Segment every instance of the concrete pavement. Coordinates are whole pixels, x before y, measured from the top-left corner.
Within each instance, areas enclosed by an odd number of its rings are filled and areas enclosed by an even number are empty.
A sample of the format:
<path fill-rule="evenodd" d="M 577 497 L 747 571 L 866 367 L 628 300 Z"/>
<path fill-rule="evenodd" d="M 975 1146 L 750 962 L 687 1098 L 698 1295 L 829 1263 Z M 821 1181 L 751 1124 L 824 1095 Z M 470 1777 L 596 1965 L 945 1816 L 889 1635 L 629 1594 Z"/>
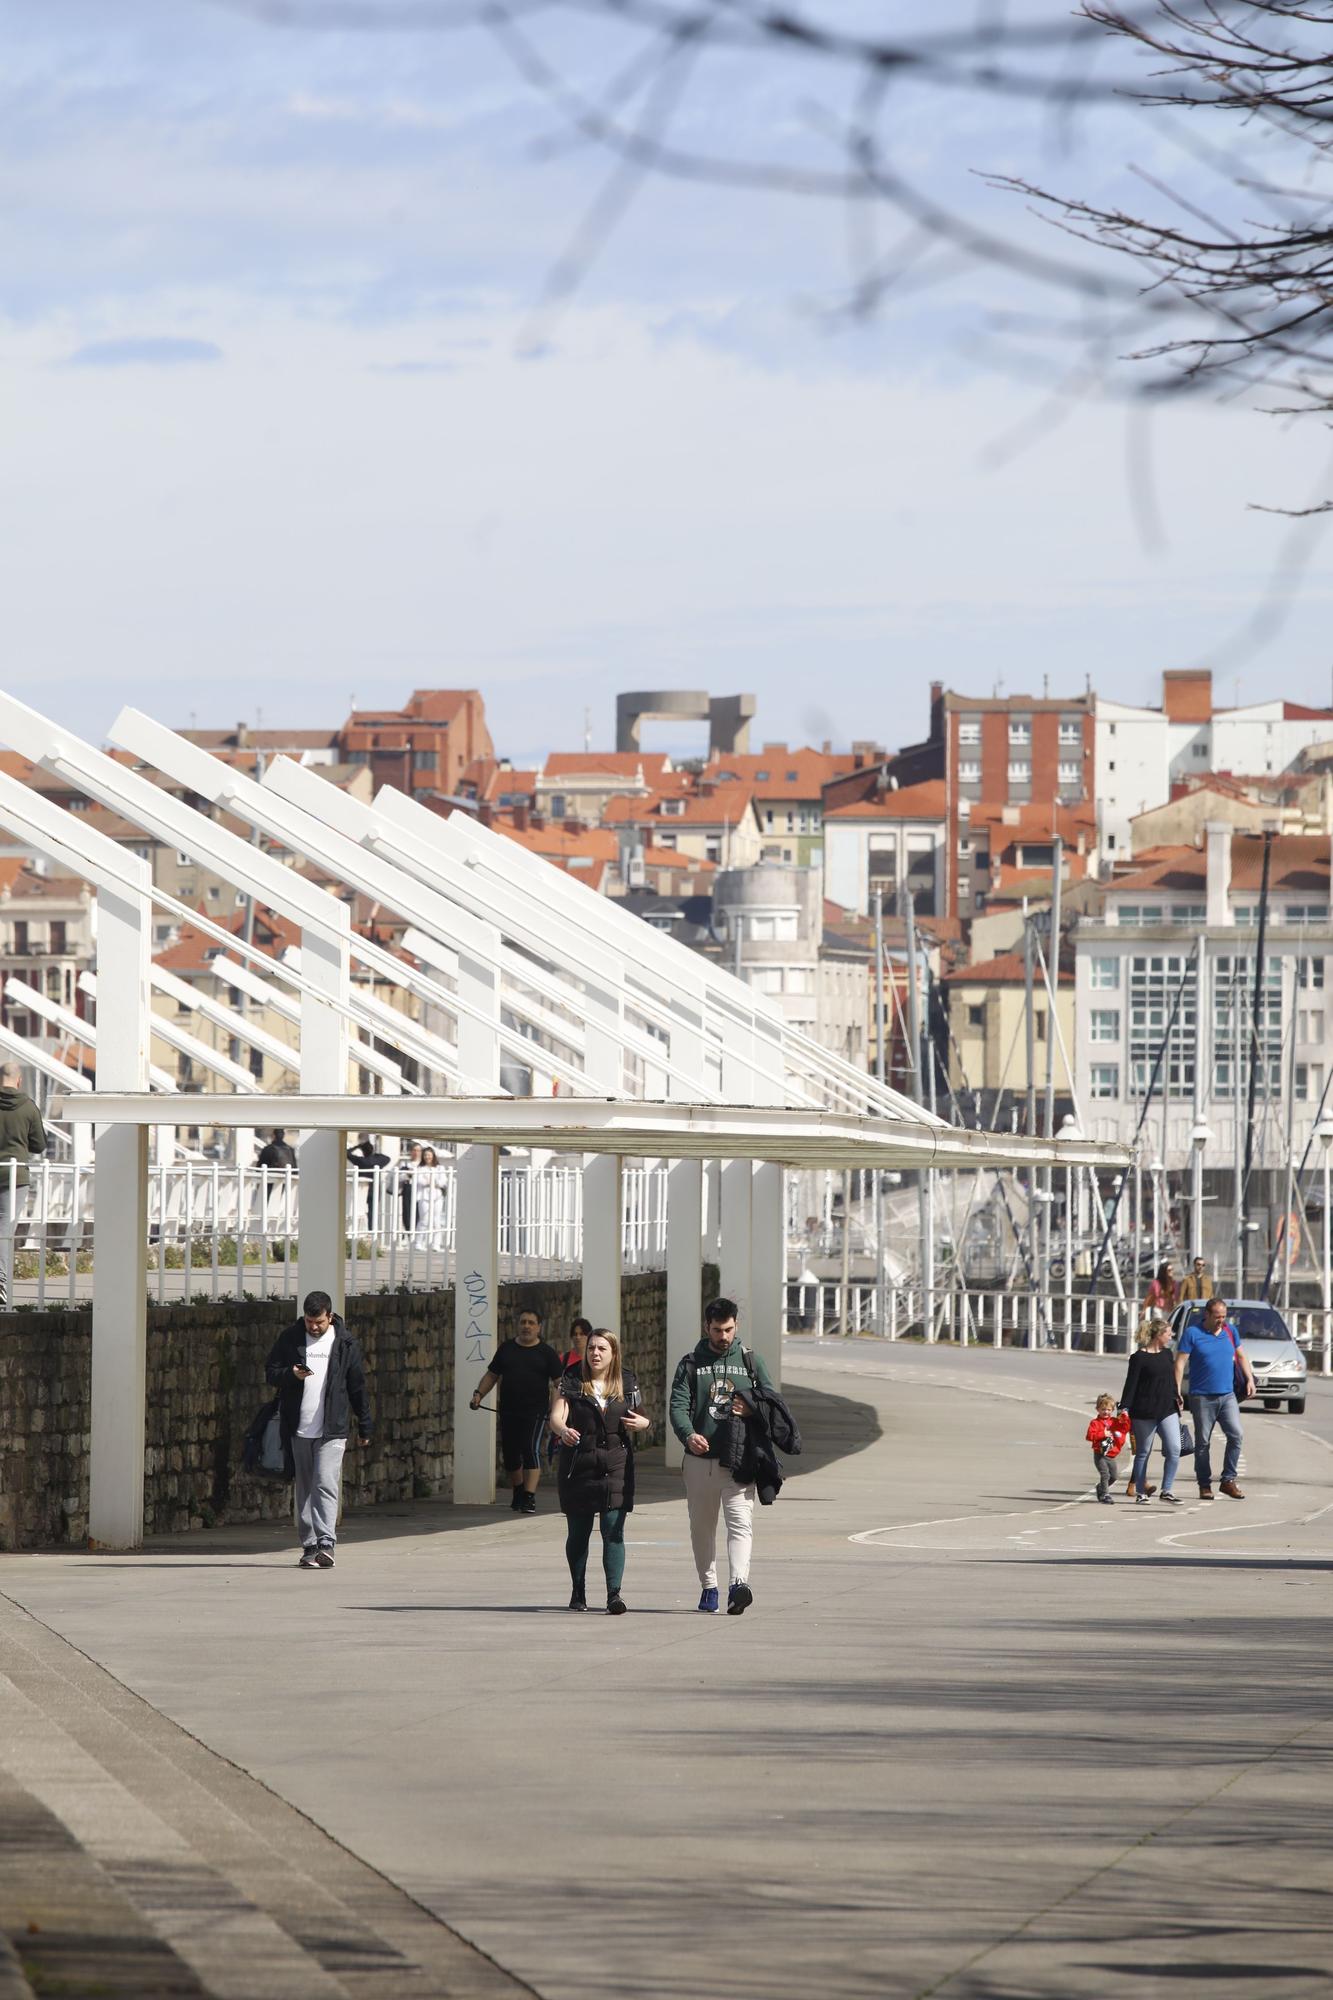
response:
<path fill-rule="evenodd" d="M 1088 1400 L 1121 1363 L 792 1341 L 787 1382 L 810 1449 L 776 1507 L 758 1518 L 754 1609 L 742 1619 L 699 1617 L 678 1481 L 650 1468 L 630 1533 L 626 1619 L 571 1616 L 552 1496 L 536 1521 L 425 1506 L 350 1518 L 334 1573 L 298 1573 L 287 1538 L 265 1528 L 176 1539 L 133 1558 L 9 1557 L 0 1562 L 0 1590 L 43 1667 L 18 1688 L 6 1653 L 0 1692 L 27 1699 L 57 1672 L 95 1677 L 121 1734 L 109 1750 L 86 1719 L 80 1749 L 129 1794 L 77 1837 L 133 1887 L 145 1922 L 210 1993 L 219 1974 L 177 1912 L 144 1910 L 137 1852 L 207 1867 L 253 1966 L 311 1940 L 289 1917 L 308 1889 L 265 1882 L 286 1854 L 307 1883 L 329 1876 L 328 1921 L 360 1907 L 361 1968 L 385 1992 L 535 1991 L 547 2000 L 799 2000 L 809 1995 L 1148 1999 L 1205 1989 L 1220 2000 L 1329 1991 L 1327 1767 L 1333 1748 L 1328 1665 L 1330 1446 L 1302 1419 L 1257 1416 L 1247 1427 L 1247 1502 L 1100 1509 L 1089 1501 Z M 66 1827 L 95 1771 L 50 1792 L 45 1752 L 16 1760 L 9 1728 L 0 1766 Z M 135 1731 L 163 1758 L 196 1758 L 185 1803 L 135 1787 Z M 370 1993 L 347 1949 L 317 1965 L 334 1991 Z M 371 1960 L 386 1944 L 415 1968 L 432 1939 L 448 1966 L 396 1974 Z M 37 1732 L 81 1713 L 73 1698 Z"/>

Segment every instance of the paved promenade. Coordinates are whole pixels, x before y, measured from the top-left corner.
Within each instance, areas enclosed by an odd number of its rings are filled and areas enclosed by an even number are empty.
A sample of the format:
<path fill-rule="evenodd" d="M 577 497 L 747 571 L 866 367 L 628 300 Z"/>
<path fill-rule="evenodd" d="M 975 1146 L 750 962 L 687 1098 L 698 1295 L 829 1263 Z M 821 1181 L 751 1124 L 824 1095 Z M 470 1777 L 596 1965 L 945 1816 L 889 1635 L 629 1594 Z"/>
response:
<path fill-rule="evenodd" d="M 754 1609 L 741 1619 L 699 1617 L 678 1480 L 649 1469 L 631 1528 L 624 1620 L 570 1616 L 553 1495 L 536 1521 L 428 1506 L 351 1517 L 334 1573 L 299 1573 L 288 1541 L 268 1528 L 177 1538 L 131 1558 L 7 1557 L 0 1564 L 0 1809 L 18 1835 L 0 1872 L 0 1924 L 17 1949 L 0 1967 L 0 2000 L 30 1992 L 235 1995 L 235 2000 L 540 1995 L 546 2000 L 926 2000 L 1180 2000 L 1326 2000 L 1333 1963 L 1328 1796 L 1333 1724 L 1330 1629 L 1333 1391 L 1313 1382 L 1307 1418 L 1249 1418 L 1244 1502 L 1143 1508 L 1092 1505 L 1083 1432 L 1094 1391 L 1120 1387 L 1117 1361 L 790 1342 L 786 1380 L 811 1449 L 779 1503 L 758 1518 Z"/>

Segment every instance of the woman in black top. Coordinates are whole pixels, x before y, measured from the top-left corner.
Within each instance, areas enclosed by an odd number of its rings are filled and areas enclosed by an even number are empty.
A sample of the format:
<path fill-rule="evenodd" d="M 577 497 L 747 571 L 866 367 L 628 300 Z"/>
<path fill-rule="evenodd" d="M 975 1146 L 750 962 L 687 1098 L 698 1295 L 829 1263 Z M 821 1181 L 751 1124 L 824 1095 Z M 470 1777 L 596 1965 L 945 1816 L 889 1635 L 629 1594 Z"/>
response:
<path fill-rule="evenodd" d="M 573 1585 L 569 1609 L 586 1611 L 586 1567 L 593 1526 L 600 1521 L 608 1614 L 619 1615 L 628 1609 L 620 1593 L 624 1569 L 624 1522 L 633 1505 L 634 1455 L 629 1433 L 649 1429 L 649 1420 L 641 1413 L 639 1392 L 633 1373 L 623 1368 L 619 1340 L 608 1329 L 598 1329 L 589 1335 L 580 1371 L 567 1374 L 560 1384 L 550 1414 L 550 1428 L 560 1444 L 557 1493 L 567 1520 L 566 1553 Z"/>
<path fill-rule="evenodd" d="M 1170 1349 L 1170 1328 L 1166 1319 L 1151 1319 L 1138 1331 L 1139 1348 L 1130 1357 L 1120 1405 L 1131 1420 L 1135 1449 L 1131 1480 L 1137 1491 L 1137 1505 L 1149 1505 L 1149 1494 L 1144 1485 L 1154 1436 L 1160 1439 L 1163 1459 L 1160 1500 L 1169 1504 L 1179 1504 L 1172 1490 L 1181 1455 L 1180 1404 L 1175 1378 L 1174 1359 Z"/>

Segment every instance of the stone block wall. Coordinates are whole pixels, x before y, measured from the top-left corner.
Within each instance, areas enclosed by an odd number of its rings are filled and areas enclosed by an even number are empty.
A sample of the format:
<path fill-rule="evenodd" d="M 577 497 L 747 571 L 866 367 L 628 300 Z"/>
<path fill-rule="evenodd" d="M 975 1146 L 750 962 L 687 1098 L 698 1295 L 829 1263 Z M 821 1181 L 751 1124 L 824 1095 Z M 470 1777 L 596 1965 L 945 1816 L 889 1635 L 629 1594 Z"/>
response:
<path fill-rule="evenodd" d="M 290 1488 L 250 1480 L 240 1469 L 241 1442 L 253 1416 L 271 1396 L 263 1377 L 265 1357 L 294 1312 L 289 1302 L 236 1300 L 201 1306 L 151 1306 L 148 1311 L 145 1530 L 148 1534 L 290 1517 Z M 82 1542 L 87 1536 L 91 1315 L 85 1310 L 0 1314 L 0 1548 L 10 1551 Z M 368 1452 L 349 1446 L 343 1482 L 346 1508 L 448 1494 L 452 1474 L 453 1296 L 453 1292 L 385 1293 L 349 1299 L 346 1317 L 365 1351 L 376 1437 Z M 661 1443 L 665 1412 L 659 1407 L 665 1362 L 666 1274 L 641 1272 L 623 1279 L 621 1329 L 626 1359 L 641 1381 L 655 1426 L 642 1443 Z M 514 1333 L 518 1311 L 531 1301 L 543 1314 L 548 1338 L 560 1347 L 580 1305 L 577 1279 L 502 1287 L 498 1315 L 502 1338 Z M 705 1298 L 716 1286 L 717 1274 L 705 1270 Z"/>

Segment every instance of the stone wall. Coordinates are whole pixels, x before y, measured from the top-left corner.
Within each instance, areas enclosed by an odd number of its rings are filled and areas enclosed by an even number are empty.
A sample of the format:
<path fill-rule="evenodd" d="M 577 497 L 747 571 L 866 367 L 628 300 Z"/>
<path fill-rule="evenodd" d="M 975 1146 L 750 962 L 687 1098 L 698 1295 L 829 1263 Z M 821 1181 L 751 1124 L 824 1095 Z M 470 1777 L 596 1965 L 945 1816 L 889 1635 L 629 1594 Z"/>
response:
<path fill-rule="evenodd" d="M 148 1313 L 145 1532 L 156 1533 L 289 1517 L 290 1489 L 250 1480 L 239 1468 L 242 1439 L 254 1414 L 271 1395 L 262 1375 L 267 1352 L 294 1314 L 287 1302 L 228 1301 L 206 1306 L 151 1306 Z M 85 1310 L 0 1314 L 0 1545 L 10 1551 L 80 1542 L 87 1536 L 91 1314 Z M 453 1292 L 385 1293 L 349 1299 L 346 1317 L 366 1353 L 376 1437 L 370 1450 L 348 1447 L 344 1484 L 346 1507 L 447 1495 L 452 1475 L 453 1296 Z M 643 1443 L 661 1443 L 665 1412 L 659 1407 L 665 1364 L 666 1281 L 664 1273 L 643 1273 L 623 1279 L 621 1332 L 626 1358 L 643 1385 L 654 1427 Z M 577 1279 L 501 1288 L 499 1314 L 501 1337 L 512 1335 L 519 1310 L 531 1301 L 543 1313 L 549 1338 L 559 1346 L 580 1305 Z M 717 1273 L 706 1268 L 704 1296 L 716 1288 Z"/>

